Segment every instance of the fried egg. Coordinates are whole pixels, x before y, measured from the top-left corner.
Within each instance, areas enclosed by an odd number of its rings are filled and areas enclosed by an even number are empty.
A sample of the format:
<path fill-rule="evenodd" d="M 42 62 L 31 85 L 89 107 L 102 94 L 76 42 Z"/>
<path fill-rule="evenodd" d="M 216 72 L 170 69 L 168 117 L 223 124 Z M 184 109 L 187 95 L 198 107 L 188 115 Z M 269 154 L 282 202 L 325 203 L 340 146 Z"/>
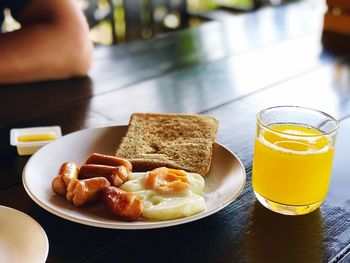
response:
<path fill-rule="evenodd" d="M 144 208 L 142 214 L 144 218 L 152 220 L 168 220 L 191 216 L 206 209 L 204 198 L 204 191 L 205 181 L 201 175 L 194 173 L 188 173 L 181 170 L 172 169 L 161 167 L 149 172 L 137 172 L 130 174 L 127 182 L 123 184 L 120 188 L 126 191 L 136 193 L 137 197 L 142 200 Z"/>

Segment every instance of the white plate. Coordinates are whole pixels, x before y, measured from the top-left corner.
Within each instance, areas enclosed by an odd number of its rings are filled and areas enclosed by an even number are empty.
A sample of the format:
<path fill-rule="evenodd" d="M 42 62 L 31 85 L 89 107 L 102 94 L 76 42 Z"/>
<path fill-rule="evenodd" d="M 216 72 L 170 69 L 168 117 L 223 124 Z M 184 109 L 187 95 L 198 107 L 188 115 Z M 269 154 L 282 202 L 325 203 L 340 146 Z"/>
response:
<path fill-rule="evenodd" d="M 214 144 L 212 165 L 209 173 L 205 178 L 205 198 L 207 210 L 193 216 L 185 218 L 173 220 L 152 222 L 140 220 L 133 222 L 128 222 L 120 221 L 100 204 L 93 204 L 80 208 L 74 207 L 64 198 L 55 194 L 51 188 L 51 181 L 56 175 L 62 163 L 69 161 L 75 162 L 81 165 L 90 154 L 95 152 L 114 155 L 116 147 L 120 142 L 126 131 L 126 126 L 115 126 L 100 128 L 83 130 L 65 136 L 45 146 L 30 158 L 23 172 L 23 183 L 26 190 L 30 197 L 39 205 L 50 212 L 65 219 L 84 224 L 98 227 L 120 229 L 144 229 L 166 227 L 185 223 L 200 219 L 210 215 L 224 208 L 237 198 L 244 186 L 246 177 L 244 167 L 238 158 L 228 150 L 219 144 Z"/>
<path fill-rule="evenodd" d="M 24 213 L 9 207 L 0 206 L 0 262 L 35 263 L 45 262 L 47 257 L 49 248 L 47 236 L 41 226 L 32 218 Z"/>

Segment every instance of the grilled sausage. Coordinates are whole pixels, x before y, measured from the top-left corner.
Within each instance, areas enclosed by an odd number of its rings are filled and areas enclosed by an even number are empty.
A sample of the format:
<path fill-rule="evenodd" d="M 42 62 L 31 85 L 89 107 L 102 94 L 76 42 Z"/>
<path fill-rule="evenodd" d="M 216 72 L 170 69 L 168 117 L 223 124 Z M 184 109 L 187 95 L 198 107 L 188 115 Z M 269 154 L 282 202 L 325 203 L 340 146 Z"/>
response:
<path fill-rule="evenodd" d="M 111 186 L 104 188 L 101 192 L 101 198 L 106 208 L 111 212 L 116 215 L 120 218 L 127 221 L 134 221 L 138 219 L 141 215 L 143 210 L 143 204 L 141 200 L 137 198 L 135 193 L 129 192 L 124 191 L 118 188 Z"/>
<path fill-rule="evenodd" d="M 96 153 L 92 153 L 87 159 L 85 163 L 88 164 L 96 164 L 112 166 L 116 167 L 119 166 L 125 166 L 126 170 L 127 168 L 128 173 L 132 171 L 132 166 L 131 162 L 125 159 L 120 158 L 113 156 Z"/>
<path fill-rule="evenodd" d="M 104 177 L 110 181 L 111 179 L 111 177 L 115 169 L 115 167 L 111 166 L 96 164 L 85 164 L 80 167 L 80 168 L 78 176 L 79 179 L 85 179 L 97 177 Z"/>
<path fill-rule="evenodd" d="M 99 194 L 99 192 L 110 185 L 109 181 L 106 178 L 102 177 L 94 177 L 96 178 L 92 178 L 83 180 L 79 180 L 75 179 L 70 182 L 68 186 L 66 198 L 76 206 L 80 206 L 92 201 L 98 198 Z"/>
<path fill-rule="evenodd" d="M 128 174 L 127 170 L 125 166 L 119 166 L 115 167 L 111 166 L 96 164 L 86 164 L 81 166 L 78 177 L 80 179 L 85 179 L 97 177 L 104 177 L 114 186 L 118 187 L 122 185 L 128 178 Z"/>
<path fill-rule="evenodd" d="M 52 188 L 55 193 L 65 196 L 67 192 L 67 188 L 71 180 L 74 179 L 78 178 L 78 175 L 79 169 L 78 165 L 72 162 L 67 162 L 63 164 L 62 164 L 59 171 L 58 175 L 53 179 L 52 184 Z"/>

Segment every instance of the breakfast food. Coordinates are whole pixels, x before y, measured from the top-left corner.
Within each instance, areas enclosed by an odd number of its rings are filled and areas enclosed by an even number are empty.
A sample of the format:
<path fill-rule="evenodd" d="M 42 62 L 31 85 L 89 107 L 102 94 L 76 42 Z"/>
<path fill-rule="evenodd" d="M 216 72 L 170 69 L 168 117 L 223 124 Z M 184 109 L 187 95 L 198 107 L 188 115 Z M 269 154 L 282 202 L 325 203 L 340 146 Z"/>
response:
<path fill-rule="evenodd" d="M 198 174 L 185 172 L 181 170 L 171 169 L 164 167 L 160 167 L 146 173 L 142 172 L 137 173 L 133 173 L 129 176 L 129 180 L 120 187 L 126 191 L 135 193 L 139 199 L 143 201 L 143 206 L 142 217 L 151 220 L 168 220 L 191 216 L 206 209 L 205 202 L 203 196 L 205 183 L 203 177 Z"/>
<path fill-rule="evenodd" d="M 72 202 L 75 206 L 81 206 L 87 203 L 97 199 L 100 191 L 108 186 L 110 186 L 110 183 L 106 178 L 102 177 L 94 177 L 96 178 L 92 178 L 83 180 L 79 180 L 75 179 L 71 180 L 67 188 L 67 193 L 66 197 L 68 201 Z"/>
<path fill-rule="evenodd" d="M 180 170 L 165 168 L 167 167 L 162 167 L 152 170 L 154 171 L 147 172 L 143 180 L 143 184 L 146 189 L 151 189 L 161 194 L 177 194 L 189 190 L 190 186 L 188 177 L 186 172 Z"/>
<path fill-rule="evenodd" d="M 122 220 L 130 221 L 134 221 L 141 217 L 150 220 L 167 220 L 190 216 L 206 209 L 205 203 L 203 195 L 205 182 L 203 177 L 199 174 L 186 172 L 181 170 L 164 167 L 159 167 L 151 171 L 146 172 L 132 173 L 122 165 L 115 167 L 102 164 L 84 164 L 79 168 L 77 164 L 70 162 L 62 164 L 59 175 L 55 177 L 52 183 L 52 188 L 56 194 L 65 196 L 67 200 L 76 206 L 79 207 L 95 200 L 100 200 L 108 210 Z M 121 178 L 117 176 L 120 180 L 126 180 L 120 182 L 120 188 L 112 185 L 114 181 L 113 176 L 118 169 L 123 171 L 127 176 Z"/>
<path fill-rule="evenodd" d="M 65 196 L 67 192 L 67 188 L 69 184 L 72 179 L 76 179 L 78 177 L 78 173 L 79 169 L 78 165 L 72 162 L 67 162 L 63 164 L 62 164 L 58 174 L 54 179 L 52 182 L 52 188 L 55 193 Z"/>
<path fill-rule="evenodd" d="M 78 176 L 79 179 L 85 179 L 97 177 L 103 177 L 107 179 L 112 185 L 118 187 L 122 185 L 125 181 L 127 181 L 128 176 L 128 172 L 125 166 L 121 166 L 121 165 L 116 167 L 112 166 L 96 164 L 85 164 L 80 167 L 80 168 Z"/>
<path fill-rule="evenodd" d="M 134 221 L 141 217 L 147 220 L 168 220 L 191 216 L 205 210 L 204 190 L 205 184 L 204 177 L 209 171 L 212 158 L 213 147 L 218 127 L 218 120 L 211 116 L 183 114 L 154 114 L 136 113 L 131 116 L 127 132 L 116 152 L 116 156 L 112 156 L 96 153 L 91 154 L 80 168 L 76 163 L 69 162 L 62 165 L 59 174 L 52 182 L 52 188 L 56 194 L 65 196 L 67 200 L 76 206 L 82 206 L 92 201 L 96 200 L 104 204 L 105 208 L 122 220 Z"/>
<path fill-rule="evenodd" d="M 128 178 L 129 173 L 132 171 L 132 164 L 127 160 L 107 155 L 92 153 L 87 159 L 85 163 L 79 168 L 77 164 L 71 162 L 63 163 L 59 171 L 59 175 L 54 178 L 52 182 L 52 188 L 56 194 L 65 196 L 67 200 L 76 206 L 82 206 L 95 200 L 101 199 L 107 209 L 120 218 L 129 221 L 134 221 L 141 215 L 143 207 L 142 201 L 133 193 L 126 192 L 114 186 L 121 186 Z"/>
<path fill-rule="evenodd" d="M 183 114 L 157 114 L 135 113 L 131 116 L 126 135 L 124 137 L 116 152 L 117 157 L 128 159 L 132 164 L 135 171 L 148 171 L 162 166 L 194 172 L 204 176 L 208 173 L 210 167 L 212 156 L 212 151 L 218 127 L 218 123 L 217 119 L 211 116 Z"/>
<path fill-rule="evenodd" d="M 143 205 L 142 201 L 138 198 L 135 193 L 129 192 L 124 191 L 116 187 L 111 186 L 104 188 L 101 192 L 101 198 L 106 208 L 111 212 L 116 215 L 120 218 L 127 221 L 134 221 L 140 217 L 142 213 L 143 209 Z"/>
<path fill-rule="evenodd" d="M 118 158 L 114 156 L 106 155 L 97 153 L 93 153 L 86 159 L 85 163 L 88 164 L 106 165 L 111 166 L 117 167 L 120 166 L 124 166 L 128 172 L 131 172 L 132 170 L 132 165 L 128 160 L 120 158 Z"/>
<path fill-rule="evenodd" d="M 109 180 L 112 185 L 118 187 L 122 185 L 123 183 L 127 181 L 128 175 L 132 170 L 132 164 L 128 160 L 120 158 L 113 156 L 96 153 L 92 153 L 86 160 L 85 164 L 81 166 L 79 171 L 78 178 L 80 179 L 84 179 L 98 177 L 104 177 Z"/>

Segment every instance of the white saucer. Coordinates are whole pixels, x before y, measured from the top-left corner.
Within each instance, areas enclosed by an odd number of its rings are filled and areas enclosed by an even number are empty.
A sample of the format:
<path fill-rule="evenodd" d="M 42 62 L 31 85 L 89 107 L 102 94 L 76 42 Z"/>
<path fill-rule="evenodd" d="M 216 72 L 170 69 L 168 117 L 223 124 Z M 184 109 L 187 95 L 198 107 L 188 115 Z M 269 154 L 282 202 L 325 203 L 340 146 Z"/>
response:
<path fill-rule="evenodd" d="M 45 262 L 48 254 L 49 246 L 47 237 L 45 232 L 39 224 L 32 218 L 26 214 L 15 209 L 3 206 L 0 206 L 0 262 L 31 263 L 38 263 Z"/>

